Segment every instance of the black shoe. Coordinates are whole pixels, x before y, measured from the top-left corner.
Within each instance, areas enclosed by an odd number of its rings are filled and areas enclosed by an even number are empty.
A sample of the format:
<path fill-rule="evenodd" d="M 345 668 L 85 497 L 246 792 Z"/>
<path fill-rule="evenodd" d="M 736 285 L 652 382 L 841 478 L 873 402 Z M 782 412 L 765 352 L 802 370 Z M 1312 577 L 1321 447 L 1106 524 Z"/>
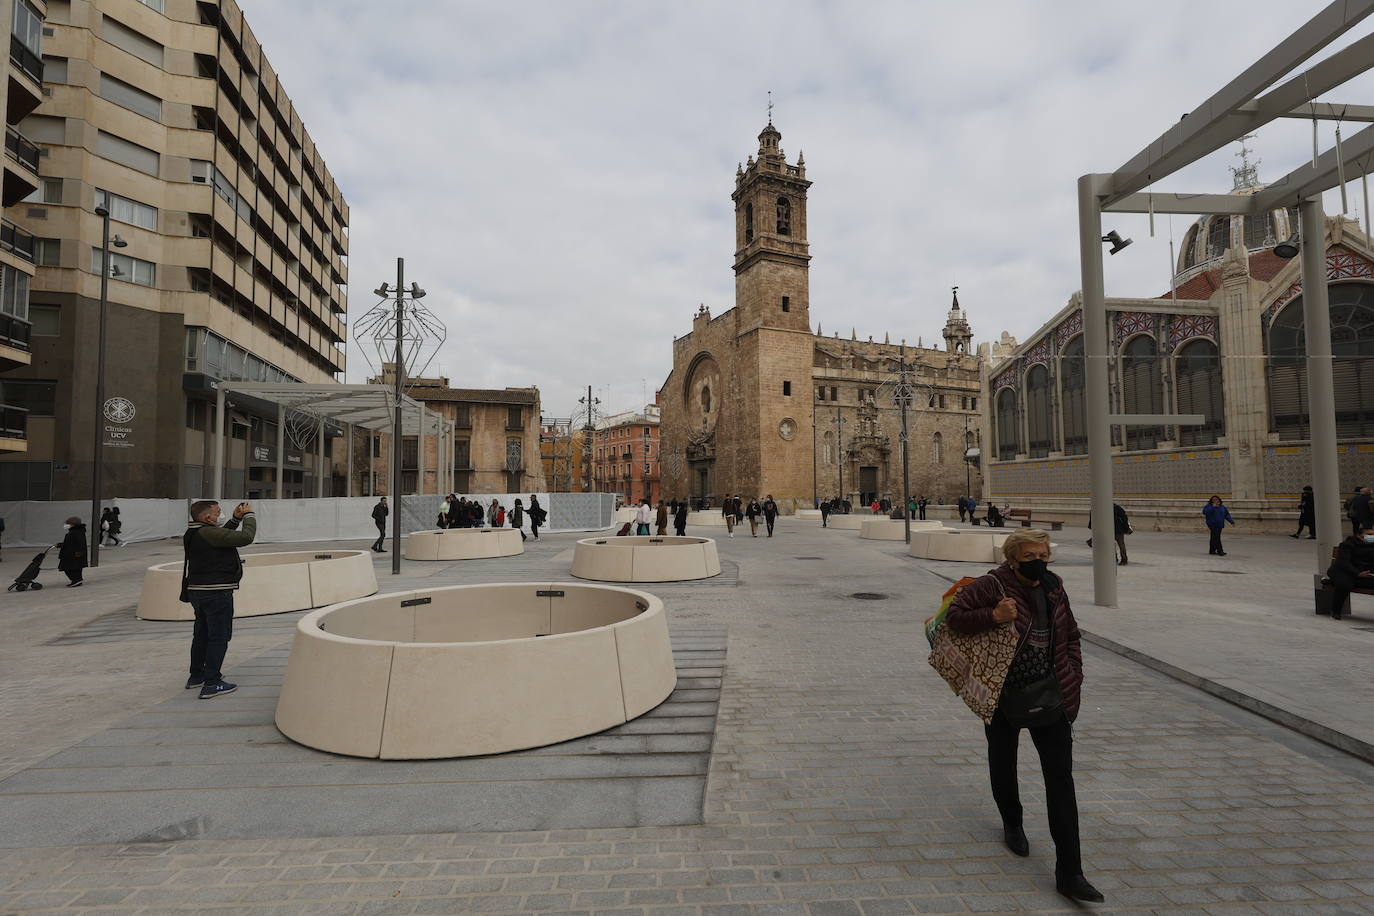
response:
<path fill-rule="evenodd" d="M 1060 879 L 1056 881 L 1056 888 L 1059 893 L 1071 899 L 1084 902 L 1099 903 L 1104 902 L 1105 898 L 1081 873 L 1067 879 Z"/>
<path fill-rule="evenodd" d="M 1316 539 L 1316 536 L 1314 535 L 1310 535 L 1305 539 Z"/>
<path fill-rule="evenodd" d="M 1220 551 L 1216 554 L 1219 556 L 1227 556 L 1226 552 L 1222 551 Z"/>
<path fill-rule="evenodd" d="M 1295 533 L 1296 534 L 1290 534 L 1289 537 L 1295 539 L 1299 538 L 1299 535 Z"/>
<path fill-rule="evenodd" d="M 71 588 L 72 587 L 79 587 L 84 584 L 84 580 L 78 580 L 70 583 L 65 587 Z"/>
<path fill-rule="evenodd" d="M 1020 857 L 1029 857 L 1029 842 L 1023 828 L 1019 826 L 1015 827 L 1004 825 L 1004 843 L 1012 853 Z"/>

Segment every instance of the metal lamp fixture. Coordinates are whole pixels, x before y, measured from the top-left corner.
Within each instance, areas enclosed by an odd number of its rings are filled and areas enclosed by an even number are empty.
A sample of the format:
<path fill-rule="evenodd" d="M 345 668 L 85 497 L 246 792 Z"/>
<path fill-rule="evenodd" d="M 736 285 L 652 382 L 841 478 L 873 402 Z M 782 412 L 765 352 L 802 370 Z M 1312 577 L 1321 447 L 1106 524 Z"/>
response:
<path fill-rule="evenodd" d="M 1291 259 L 1297 256 L 1300 252 L 1301 243 L 1299 231 L 1294 231 L 1288 238 L 1276 245 L 1273 251 L 1276 256 L 1283 259 Z"/>
<path fill-rule="evenodd" d="M 1112 246 L 1109 250 L 1109 254 L 1114 255 L 1133 243 L 1132 239 L 1123 239 L 1116 230 L 1112 230 L 1102 237 L 1102 242 L 1111 244 Z"/>

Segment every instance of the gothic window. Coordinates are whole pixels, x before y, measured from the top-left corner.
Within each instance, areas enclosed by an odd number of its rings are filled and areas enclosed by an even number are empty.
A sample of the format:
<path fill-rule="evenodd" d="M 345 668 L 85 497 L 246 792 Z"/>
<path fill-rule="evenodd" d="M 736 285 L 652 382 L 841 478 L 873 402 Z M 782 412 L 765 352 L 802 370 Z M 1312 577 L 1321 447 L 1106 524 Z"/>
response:
<path fill-rule="evenodd" d="M 822 444 L 822 463 L 831 465 L 834 461 L 834 434 L 831 432 L 827 432 L 823 435 Z"/>
<path fill-rule="evenodd" d="M 752 202 L 746 204 L 744 214 L 744 239 L 746 243 L 751 242 L 754 236 L 754 210 Z"/>
<path fill-rule="evenodd" d="M 1033 458 L 1046 457 L 1052 448 L 1052 426 L 1050 414 L 1049 373 L 1045 366 L 1037 365 L 1030 370 L 1026 377 L 1027 401 L 1027 417 L 1029 437 L 1028 455 Z"/>
<path fill-rule="evenodd" d="M 1220 258 L 1230 246 L 1230 238 L 1231 218 L 1227 216 L 1217 216 L 1212 219 L 1209 225 L 1207 240 L 1207 259 Z"/>
<path fill-rule="evenodd" d="M 932 459 L 934 464 L 943 464 L 944 457 L 942 435 L 940 432 L 935 432 L 932 438 Z"/>
<path fill-rule="evenodd" d="M 1179 440 L 1182 445 L 1190 446 L 1215 444 L 1218 438 L 1225 434 L 1222 394 L 1222 369 L 1217 346 L 1209 340 L 1193 340 L 1180 349 L 1176 357 L 1175 370 L 1178 410 L 1182 414 L 1202 414 L 1207 422 L 1202 426 L 1179 426 Z"/>
<path fill-rule="evenodd" d="M 1374 437 L 1374 287 L 1363 284 L 1336 284 L 1329 287 L 1329 296 L 1337 433 L 1340 438 Z M 1310 438 L 1302 297 L 1296 297 L 1276 317 L 1269 333 L 1269 394 L 1272 430 L 1286 440 Z"/>
<path fill-rule="evenodd" d="M 1123 414 L 1164 414 L 1161 365 L 1156 342 L 1151 336 L 1139 335 L 1128 342 L 1122 353 Z M 1125 431 L 1127 451 L 1153 449 L 1163 436 L 1163 428 L 1159 426 L 1126 426 Z"/>
<path fill-rule="evenodd" d="M 998 453 L 998 458 L 1002 460 L 1013 460 L 1019 450 L 1016 393 L 1010 389 L 1004 389 L 996 396 L 996 426 Z"/>
<path fill-rule="evenodd" d="M 711 392 L 709 386 L 704 386 L 701 390 L 700 399 L 703 413 L 709 413 L 711 409 Z"/>
<path fill-rule="evenodd" d="M 784 312 L 790 312 L 790 296 L 781 296 L 781 310 Z"/>
<path fill-rule="evenodd" d="M 1084 338 L 1078 334 L 1062 352 L 1060 359 L 1060 369 L 1064 449 L 1065 455 L 1083 455 L 1087 450 L 1086 411 L 1085 407 L 1086 387 L 1086 364 L 1084 356 Z"/>
<path fill-rule="evenodd" d="M 776 208 L 777 216 L 777 235 L 786 236 L 790 235 L 791 214 L 790 213 L 791 207 L 789 199 L 784 196 L 778 196 Z"/>

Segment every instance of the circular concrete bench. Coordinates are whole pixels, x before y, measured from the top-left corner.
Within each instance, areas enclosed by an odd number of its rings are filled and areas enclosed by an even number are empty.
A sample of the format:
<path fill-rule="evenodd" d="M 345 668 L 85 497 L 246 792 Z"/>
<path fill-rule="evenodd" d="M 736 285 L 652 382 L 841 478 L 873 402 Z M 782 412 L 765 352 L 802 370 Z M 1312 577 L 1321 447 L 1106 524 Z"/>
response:
<path fill-rule="evenodd" d="M 276 726 L 288 738 L 313 748 L 344 755 L 388 759 L 428 759 L 492 754 L 559 743 L 625 723 L 662 703 L 675 688 L 676 675 L 663 603 L 647 593 L 609 586 L 574 583 L 527 583 L 444 587 L 392 593 L 344 603 L 308 614 L 298 623 L 276 711 Z"/>
<path fill-rule="evenodd" d="M 919 531 L 913 530 L 908 553 L 913 557 L 938 560 L 989 563 L 999 563 L 1003 561 L 1002 546 L 1010 532 L 990 532 L 964 531 L 946 528 Z"/>
<path fill-rule="evenodd" d="M 798 509 L 794 514 L 795 518 L 800 520 L 817 521 L 822 520 L 823 516 L 819 509 Z"/>
<path fill-rule="evenodd" d="M 905 540 L 905 524 L 904 520 L 880 519 L 869 519 L 862 522 L 860 529 L 860 537 L 866 539 L 893 540 Z M 913 539 L 917 531 L 939 529 L 943 527 L 939 521 L 925 520 L 912 520 L 910 523 Z"/>
<path fill-rule="evenodd" d="M 871 523 L 874 519 L 871 513 L 860 514 L 856 513 L 849 514 L 833 514 L 829 516 L 828 527 L 832 529 L 859 531 L 866 520 Z"/>
<path fill-rule="evenodd" d="M 518 528 L 457 528 L 418 531 L 408 534 L 405 541 L 404 558 L 421 561 L 438 561 L 492 558 L 518 555 L 524 552 L 523 539 Z"/>
<path fill-rule="evenodd" d="M 688 513 L 687 526 L 707 526 L 726 527 L 725 518 L 719 509 L 699 511 L 692 511 Z"/>
<path fill-rule="evenodd" d="M 619 525 L 628 522 L 633 523 L 635 520 L 637 509 L 631 506 L 626 506 L 615 510 L 613 520 L 614 524 Z"/>
<path fill-rule="evenodd" d="M 702 579 L 719 575 L 721 570 L 715 541 L 707 538 L 687 537 L 637 537 L 585 538 L 576 542 L 571 575 L 582 579 L 622 582 L 660 582 Z"/>
<path fill-rule="evenodd" d="M 311 609 L 374 594 L 378 590 L 371 552 L 358 550 L 318 550 L 243 555 L 243 576 L 234 600 L 236 617 L 248 617 Z M 190 605 L 179 601 L 184 562 L 176 561 L 148 567 L 136 611 L 137 618 L 151 620 L 193 620 L 194 612 Z"/>

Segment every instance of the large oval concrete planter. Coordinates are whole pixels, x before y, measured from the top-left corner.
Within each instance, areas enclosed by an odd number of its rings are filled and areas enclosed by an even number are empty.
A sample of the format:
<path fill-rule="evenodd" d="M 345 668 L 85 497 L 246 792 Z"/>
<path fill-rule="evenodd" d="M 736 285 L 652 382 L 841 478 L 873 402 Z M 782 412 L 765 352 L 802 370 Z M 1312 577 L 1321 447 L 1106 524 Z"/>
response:
<path fill-rule="evenodd" d="M 794 514 L 794 518 L 799 520 L 814 521 L 821 521 L 823 517 L 822 512 L 818 509 L 798 509 Z"/>
<path fill-rule="evenodd" d="M 908 554 L 913 557 L 938 560 L 989 563 L 999 563 L 1003 561 L 1002 546 L 1010 532 L 989 532 L 965 531 L 946 529 L 913 532 Z"/>
<path fill-rule="evenodd" d="M 445 561 L 492 558 L 518 555 L 524 552 L 523 539 L 518 528 L 456 528 L 452 529 L 437 529 L 413 532 L 406 536 L 404 552 L 405 559 L 421 561 Z"/>
<path fill-rule="evenodd" d="M 716 543 L 708 538 L 686 537 L 638 537 L 585 538 L 576 542 L 571 575 L 583 579 L 620 582 L 659 582 L 692 580 L 713 577 L 721 572 Z"/>
<path fill-rule="evenodd" d="M 905 540 L 905 524 L 904 520 L 880 519 L 871 518 L 862 522 L 860 529 L 860 537 L 865 539 L 888 540 Z M 943 527 L 940 522 L 927 520 L 911 520 L 910 525 L 913 536 L 919 531 L 939 529 Z"/>
<path fill-rule="evenodd" d="M 870 522 L 875 519 L 870 512 L 863 514 L 849 514 L 829 515 L 828 526 L 831 529 L 860 531 L 865 521 Z"/>
<path fill-rule="evenodd" d="M 647 593 L 617 587 L 576 583 L 532 583 L 443 587 L 394 593 L 345 603 L 311 613 L 299 621 L 276 712 L 278 730 L 301 744 L 338 754 L 387 759 L 427 759 L 491 754 L 557 743 L 623 724 L 662 703 L 674 689 L 676 676 L 663 603 Z"/>
<path fill-rule="evenodd" d="M 243 555 L 244 570 L 239 590 L 235 594 L 235 617 L 250 617 L 316 608 L 377 593 L 377 586 L 371 552 L 356 550 L 322 550 L 251 554 Z M 184 563 L 177 561 L 147 568 L 136 614 L 139 618 L 151 620 L 191 620 L 195 617 L 191 606 L 179 600 Z"/>

